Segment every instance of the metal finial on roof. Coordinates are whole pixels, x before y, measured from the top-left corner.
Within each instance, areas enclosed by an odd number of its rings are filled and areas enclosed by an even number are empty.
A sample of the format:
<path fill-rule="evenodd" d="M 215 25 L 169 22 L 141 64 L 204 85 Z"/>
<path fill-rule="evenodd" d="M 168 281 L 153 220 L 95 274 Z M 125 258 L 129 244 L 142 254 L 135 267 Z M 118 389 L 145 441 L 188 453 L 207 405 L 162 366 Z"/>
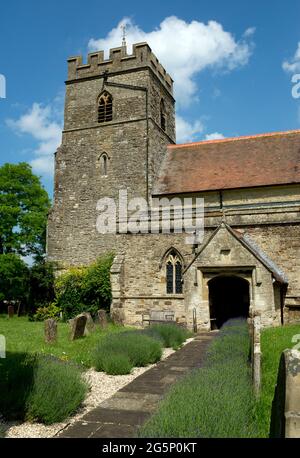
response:
<path fill-rule="evenodd" d="M 121 27 L 123 33 L 122 38 L 122 46 L 125 47 L 126 47 L 126 24 L 122 24 Z"/>

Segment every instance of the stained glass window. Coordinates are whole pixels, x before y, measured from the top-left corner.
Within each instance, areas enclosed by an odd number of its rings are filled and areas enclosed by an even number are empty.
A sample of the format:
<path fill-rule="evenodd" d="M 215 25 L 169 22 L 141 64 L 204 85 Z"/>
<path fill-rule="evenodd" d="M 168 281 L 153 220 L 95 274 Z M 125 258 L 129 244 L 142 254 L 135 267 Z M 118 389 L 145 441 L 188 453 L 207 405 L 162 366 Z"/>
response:
<path fill-rule="evenodd" d="M 176 294 L 181 294 L 182 292 L 182 266 L 180 262 L 181 261 L 177 261 L 175 267 L 175 290 Z"/>
<path fill-rule="evenodd" d="M 166 286 L 167 294 L 182 294 L 182 264 L 178 256 L 175 251 L 172 251 L 167 258 L 166 263 Z"/>
<path fill-rule="evenodd" d="M 166 268 L 166 276 L 167 290 L 167 294 L 172 294 L 173 292 L 173 285 L 174 267 L 172 263 L 173 262 L 168 262 Z"/>

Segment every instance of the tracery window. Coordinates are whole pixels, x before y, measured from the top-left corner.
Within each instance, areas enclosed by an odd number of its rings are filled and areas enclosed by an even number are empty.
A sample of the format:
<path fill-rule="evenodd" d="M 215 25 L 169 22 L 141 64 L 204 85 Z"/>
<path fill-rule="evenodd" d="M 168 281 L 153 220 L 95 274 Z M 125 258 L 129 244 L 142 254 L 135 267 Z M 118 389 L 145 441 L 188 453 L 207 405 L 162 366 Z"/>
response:
<path fill-rule="evenodd" d="M 98 121 L 99 123 L 111 121 L 112 119 L 112 96 L 106 91 L 105 91 L 100 95 L 98 103 Z"/>
<path fill-rule="evenodd" d="M 167 294 L 182 294 L 182 263 L 178 256 L 173 250 L 168 256 L 166 260 L 166 286 Z"/>

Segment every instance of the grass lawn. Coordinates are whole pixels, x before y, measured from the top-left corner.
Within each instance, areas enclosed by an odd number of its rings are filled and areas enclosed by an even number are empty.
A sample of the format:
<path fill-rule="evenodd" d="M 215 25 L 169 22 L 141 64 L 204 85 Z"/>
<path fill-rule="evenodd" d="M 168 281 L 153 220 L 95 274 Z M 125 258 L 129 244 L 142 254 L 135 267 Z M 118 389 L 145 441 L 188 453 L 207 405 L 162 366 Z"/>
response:
<path fill-rule="evenodd" d="M 6 351 L 13 353 L 37 352 L 41 354 L 51 354 L 63 360 L 72 360 L 87 367 L 92 367 L 92 358 L 94 349 L 103 337 L 110 333 L 123 332 L 126 328 L 109 323 L 107 330 L 102 330 L 98 327 L 93 333 L 80 339 L 73 341 L 69 341 L 69 335 L 70 329 L 68 323 L 58 323 L 58 338 L 56 344 L 46 344 L 44 340 L 44 322 L 30 322 L 27 317 L 16 317 L 8 319 L 6 315 L 0 315 L 0 334 L 4 335 L 6 339 Z"/>
<path fill-rule="evenodd" d="M 277 379 L 277 375 L 281 352 L 286 349 L 291 348 L 296 344 L 292 342 L 292 337 L 297 334 L 300 334 L 300 325 L 285 325 L 287 326 L 265 329 L 262 333 L 261 343 L 262 347 L 262 390 L 261 395 L 255 410 L 255 415 L 260 437 L 269 437 L 270 418 L 272 403 L 274 395 L 275 386 Z"/>

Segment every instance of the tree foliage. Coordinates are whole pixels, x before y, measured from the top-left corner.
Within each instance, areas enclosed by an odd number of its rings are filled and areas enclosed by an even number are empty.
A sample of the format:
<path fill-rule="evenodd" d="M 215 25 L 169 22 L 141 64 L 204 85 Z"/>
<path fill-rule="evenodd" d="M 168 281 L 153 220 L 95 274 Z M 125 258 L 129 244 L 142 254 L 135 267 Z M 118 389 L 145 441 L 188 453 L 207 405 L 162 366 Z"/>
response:
<path fill-rule="evenodd" d="M 110 269 L 113 259 L 113 254 L 109 254 L 100 258 L 94 263 L 88 267 L 78 268 L 73 268 L 68 271 L 57 278 L 55 285 L 56 298 L 55 302 L 62 310 L 64 319 L 68 319 L 73 317 L 82 312 L 90 312 L 94 316 L 99 308 L 109 309 L 111 298 Z"/>
<path fill-rule="evenodd" d="M 31 167 L 28 163 L 10 164 L 7 163 L 0 167 L 0 254 L 17 253 L 23 256 L 31 254 L 37 258 L 41 258 L 45 250 L 47 216 L 50 206 L 50 201 L 47 193 L 40 183 L 40 179 L 32 173 Z"/>
<path fill-rule="evenodd" d="M 34 264 L 30 269 L 29 284 L 29 297 L 28 304 L 30 313 L 35 312 L 37 308 L 47 306 L 54 301 L 55 296 L 54 287 L 55 276 L 54 273 L 54 264 L 50 262 L 43 262 L 38 263 Z"/>
<path fill-rule="evenodd" d="M 12 300 L 24 302 L 26 301 L 28 290 L 29 273 L 29 269 L 21 258 L 17 255 L 13 253 L 0 255 L 0 303 L 4 300 Z"/>

